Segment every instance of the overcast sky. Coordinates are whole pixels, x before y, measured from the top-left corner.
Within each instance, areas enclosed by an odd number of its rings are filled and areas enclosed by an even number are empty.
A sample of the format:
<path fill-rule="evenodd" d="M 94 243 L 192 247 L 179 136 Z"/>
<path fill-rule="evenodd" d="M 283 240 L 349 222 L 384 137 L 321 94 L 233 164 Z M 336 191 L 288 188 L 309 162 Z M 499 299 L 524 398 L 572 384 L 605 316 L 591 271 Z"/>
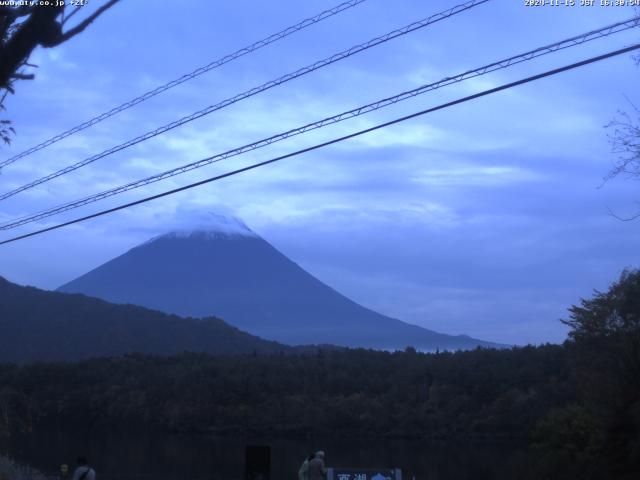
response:
<path fill-rule="evenodd" d="M 231 209 L 259 234 L 314 275 L 363 305 L 400 319 L 446 333 L 463 333 L 489 340 L 517 344 L 562 341 L 566 333 L 560 322 L 569 306 L 596 289 L 605 289 L 625 268 L 639 264 L 640 221 L 622 222 L 608 214 L 608 208 L 622 216 L 635 213 L 640 194 L 638 181 L 619 179 L 601 186 L 614 161 L 604 126 L 638 99 L 639 70 L 630 55 L 625 55 L 454 107 L 286 161 L 66 229 L 0 247 L 0 275 L 18 283 L 53 289 L 157 234 L 197 220 L 205 210 Z M 495 0 L 239 103 L 0 203 L 1 222 L 244 144 L 439 79 L 633 16 L 631 7 L 526 7 L 523 0 Z M 18 131 L 13 144 L 0 150 L 3 159 L 156 86 L 332 6 L 338 1 L 299 1 L 123 0 L 81 35 L 54 50 L 37 50 L 31 61 L 39 65 L 34 82 L 19 82 L 5 113 Z M 457 1 L 369 0 L 363 4 L 185 84 L 9 166 L 0 175 L 0 191 L 6 191 L 166 123 L 381 34 L 456 5 Z M 4 238 L 184 184 L 338 136 L 450 100 L 633 43 L 640 37 L 636 29 L 430 93 L 378 112 L 323 129 L 18 230 L 2 233 Z"/>

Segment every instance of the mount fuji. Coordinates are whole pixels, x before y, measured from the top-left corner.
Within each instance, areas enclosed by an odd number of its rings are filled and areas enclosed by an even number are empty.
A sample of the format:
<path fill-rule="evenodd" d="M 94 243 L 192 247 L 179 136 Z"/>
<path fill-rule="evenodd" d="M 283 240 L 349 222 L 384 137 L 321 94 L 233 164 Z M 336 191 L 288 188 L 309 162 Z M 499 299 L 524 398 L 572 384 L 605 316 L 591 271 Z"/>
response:
<path fill-rule="evenodd" d="M 423 351 L 467 349 L 478 347 L 503 347 L 463 335 L 453 336 L 439 333 L 386 316 L 359 305 L 314 277 L 280 252 L 235 217 L 212 214 L 204 224 L 196 228 L 177 230 L 153 238 L 59 288 L 62 292 L 83 294 L 115 303 L 137 305 L 185 317 L 201 317 L 216 316 L 241 329 L 264 338 L 292 345 L 307 344 L 331 344 L 341 346 L 389 349 L 402 349 L 410 345 Z"/>

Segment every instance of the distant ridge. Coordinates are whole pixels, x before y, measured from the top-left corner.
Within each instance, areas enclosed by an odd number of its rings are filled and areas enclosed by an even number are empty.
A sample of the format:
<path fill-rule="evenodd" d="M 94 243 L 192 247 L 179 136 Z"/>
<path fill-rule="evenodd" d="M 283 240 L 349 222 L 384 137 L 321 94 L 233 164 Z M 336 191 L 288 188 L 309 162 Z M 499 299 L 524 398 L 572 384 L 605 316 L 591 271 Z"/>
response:
<path fill-rule="evenodd" d="M 330 344 L 342 346 L 388 349 L 403 349 L 408 345 L 424 351 L 466 349 L 479 346 L 496 347 L 500 345 L 475 339 L 465 335 L 452 336 L 436 332 L 388 317 L 357 304 L 312 276 L 277 250 L 238 219 L 225 215 L 213 214 L 194 229 L 182 229 L 158 236 L 59 288 L 61 292 L 82 293 L 117 303 L 140 305 L 181 316 L 202 317 L 213 315 L 255 335 L 291 345 L 308 344 Z"/>
<path fill-rule="evenodd" d="M 131 305 L 116 305 L 82 295 L 51 292 L 13 284 L 0 276 L 0 362 L 58 361 L 62 360 L 71 361 L 95 357 L 114 356 L 130 353 L 169 355 L 186 351 L 216 354 L 266 353 L 287 352 L 292 351 L 290 347 L 255 337 L 239 330 L 216 318 L 197 319 L 183 318 Z"/>

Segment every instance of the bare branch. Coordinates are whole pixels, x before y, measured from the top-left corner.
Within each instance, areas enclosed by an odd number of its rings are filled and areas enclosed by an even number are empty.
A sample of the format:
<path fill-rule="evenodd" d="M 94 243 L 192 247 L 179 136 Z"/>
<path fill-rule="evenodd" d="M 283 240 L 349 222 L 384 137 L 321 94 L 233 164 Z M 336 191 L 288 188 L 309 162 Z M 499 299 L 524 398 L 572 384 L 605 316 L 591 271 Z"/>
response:
<path fill-rule="evenodd" d="M 18 18 L 23 16 L 30 15 L 34 10 L 35 6 L 31 5 L 24 5 L 16 7 L 0 6 L 0 15 L 14 20 Z"/>
<path fill-rule="evenodd" d="M 619 158 L 612 169 L 604 180 L 605 183 L 609 180 L 621 174 L 640 177 L 640 109 L 627 98 L 627 101 L 630 105 L 635 118 L 632 118 L 628 112 L 622 111 L 618 111 L 618 117 L 607 124 L 606 128 L 613 129 L 612 133 L 608 135 L 610 145 L 613 153 L 619 154 Z"/>
<path fill-rule="evenodd" d="M 35 74 L 31 74 L 15 73 L 11 75 L 12 80 L 13 79 L 26 80 L 32 80 L 35 78 Z"/>
<path fill-rule="evenodd" d="M 77 6 L 70 14 L 65 16 L 62 20 L 61 24 L 63 25 L 74 15 L 82 8 L 81 6 Z"/>
<path fill-rule="evenodd" d="M 56 46 L 66 41 L 85 30 L 85 29 L 103 13 L 114 5 L 121 0 L 110 0 L 105 4 L 99 8 L 91 15 L 74 27 L 66 32 L 59 35 L 57 39 L 45 46 L 49 47 Z"/>
<path fill-rule="evenodd" d="M 14 81 L 19 80 L 32 80 L 36 76 L 32 73 L 27 73 L 26 67 L 37 67 L 27 62 L 33 50 L 39 46 L 47 48 L 59 45 L 83 31 L 102 14 L 120 0 L 105 0 L 105 4 L 98 8 L 84 20 L 63 34 L 63 26 L 75 15 L 80 11 L 81 7 L 73 8 L 69 14 L 65 16 L 65 2 L 24 2 L 25 6 L 11 7 L 0 5 L 0 110 L 5 110 L 4 102 L 9 93 L 14 94 Z M 9 143 L 14 130 L 9 120 L 0 119 L 0 142 Z"/>
<path fill-rule="evenodd" d="M 640 218 L 640 213 L 638 213 L 629 217 L 622 217 L 616 214 L 608 207 L 607 208 L 608 214 L 620 221 L 627 222 L 635 220 L 639 218 Z"/>

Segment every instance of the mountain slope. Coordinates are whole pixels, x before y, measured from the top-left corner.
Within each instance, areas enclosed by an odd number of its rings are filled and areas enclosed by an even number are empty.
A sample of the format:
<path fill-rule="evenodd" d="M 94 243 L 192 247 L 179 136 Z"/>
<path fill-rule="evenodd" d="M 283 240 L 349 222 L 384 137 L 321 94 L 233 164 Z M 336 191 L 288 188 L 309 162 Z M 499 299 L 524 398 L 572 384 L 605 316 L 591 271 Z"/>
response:
<path fill-rule="evenodd" d="M 217 217 L 209 230 L 174 232 L 153 239 L 110 261 L 60 288 L 61 291 L 82 293 L 118 303 L 130 303 L 184 316 L 202 317 L 213 314 L 250 333 L 289 344 L 309 344 L 328 343 L 336 345 L 396 349 L 410 345 L 423 350 L 470 348 L 496 345 L 463 336 L 445 335 L 387 317 L 357 304 L 312 276 L 254 233 L 239 220 Z"/>
<path fill-rule="evenodd" d="M 101 300 L 84 296 L 45 291 L 30 287 L 19 286 L 0 277 L 0 361 L 22 362 L 40 360 L 77 360 L 92 357 L 119 355 L 132 352 L 166 355 L 189 351 L 221 354 L 289 351 L 289 347 L 255 337 L 237 329 L 216 318 L 197 319 L 183 318 L 131 305 L 114 305 Z"/>

